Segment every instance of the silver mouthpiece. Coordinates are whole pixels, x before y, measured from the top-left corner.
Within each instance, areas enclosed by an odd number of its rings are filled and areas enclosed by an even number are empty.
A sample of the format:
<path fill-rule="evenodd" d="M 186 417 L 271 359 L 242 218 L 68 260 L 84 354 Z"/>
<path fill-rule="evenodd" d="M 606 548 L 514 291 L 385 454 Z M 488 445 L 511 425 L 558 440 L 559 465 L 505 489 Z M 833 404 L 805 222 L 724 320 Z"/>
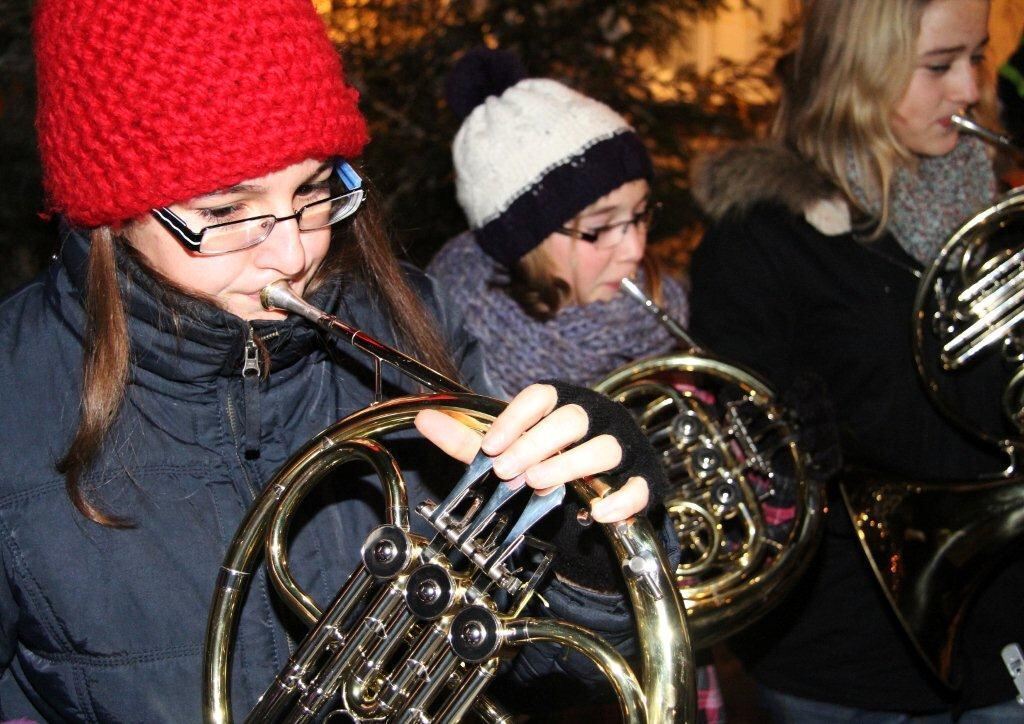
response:
<path fill-rule="evenodd" d="M 263 307 L 269 311 L 277 310 L 289 312 L 303 317 L 315 323 L 319 324 L 325 315 L 322 311 L 314 307 L 298 296 L 285 280 L 280 280 L 264 287 L 260 292 L 260 300 Z"/>
<path fill-rule="evenodd" d="M 622 290 L 635 300 L 645 305 L 650 301 L 643 291 L 629 278 L 623 278 L 620 282 L 620 286 Z"/>
<path fill-rule="evenodd" d="M 1007 149 L 1019 154 L 1024 153 L 1024 148 L 1014 142 L 1010 136 L 1002 134 L 982 126 L 971 119 L 959 114 L 953 114 L 950 118 L 951 123 L 963 131 L 979 137 L 987 142 Z"/>
<path fill-rule="evenodd" d="M 696 353 L 702 352 L 701 348 L 678 322 L 665 312 L 651 299 L 630 278 L 622 278 L 620 282 L 620 288 L 629 296 L 640 304 L 645 309 L 656 318 L 683 347 Z"/>

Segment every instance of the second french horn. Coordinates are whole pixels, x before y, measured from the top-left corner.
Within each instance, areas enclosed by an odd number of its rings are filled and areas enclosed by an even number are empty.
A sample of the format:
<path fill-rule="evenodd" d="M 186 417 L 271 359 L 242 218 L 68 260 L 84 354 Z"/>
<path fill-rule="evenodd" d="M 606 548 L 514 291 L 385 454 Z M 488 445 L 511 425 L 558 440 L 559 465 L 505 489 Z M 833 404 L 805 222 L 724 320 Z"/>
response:
<path fill-rule="evenodd" d="M 1007 194 L 968 221 L 950 237 L 922 278 L 915 303 L 914 323 L 915 357 L 919 370 L 934 403 L 968 432 L 1000 446 L 1005 446 L 1005 432 L 996 429 L 984 430 L 961 409 L 945 398 L 928 346 L 933 339 L 939 348 L 935 352 L 943 372 L 951 372 L 969 367 L 993 352 L 1001 357 L 1007 380 L 1001 402 L 1006 421 L 1012 423 L 1018 438 L 1024 430 L 1024 244 L 1024 188 Z"/>
<path fill-rule="evenodd" d="M 635 361 L 611 373 L 594 388 L 629 407 L 661 457 L 669 478 L 671 492 L 664 502 L 682 549 L 682 559 L 675 573 L 677 589 L 687 609 L 687 619 L 695 648 L 704 648 L 739 631 L 778 602 L 803 571 L 814 549 L 822 515 L 822 488 L 809 474 L 807 459 L 798 442 L 795 423 L 768 386 L 754 374 L 703 351 L 675 321 L 656 306 L 631 280 L 623 279 L 622 289 L 658 318 L 680 344 L 680 351 Z"/>

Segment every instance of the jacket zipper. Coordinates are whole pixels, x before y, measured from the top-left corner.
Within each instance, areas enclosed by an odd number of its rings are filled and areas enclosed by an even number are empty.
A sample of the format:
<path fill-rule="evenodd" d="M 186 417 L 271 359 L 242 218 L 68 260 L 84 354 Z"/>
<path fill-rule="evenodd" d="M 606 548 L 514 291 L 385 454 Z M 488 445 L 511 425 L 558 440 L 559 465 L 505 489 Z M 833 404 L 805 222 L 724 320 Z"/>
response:
<path fill-rule="evenodd" d="M 260 358 L 260 350 L 255 339 L 255 331 L 249 323 L 244 349 L 244 357 L 242 369 L 242 381 L 244 404 L 244 457 L 248 459 L 258 457 L 261 431 L 259 386 L 262 373 Z M 248 471 L 245 461 L 239 455 L 239 462 L 250 496 L 250 501 L 255 501 L 258 495 Z M 228 416 L 232 431 L 236 435 L 238 416 L 230 394 L 228 394 Z M 284 630 L 285 657 L 297 648 L 297 644 L 289 632 Z M 278 639 L 272 626 L 270 633 L 272 649 L 276 652 Z M 264 597 L 268 600 L 267 581 L 261 577 L 260 582 Z"/>
<path fill-rule="evenodd" d="M 227 408 L 228 420 L 233 439 L 237 445 L 239 433 L 239 418 L 233 398 L 230 391 L 227 397 Z M 243 458 L 236 447 L 234 449 L 244 480 L 249 497 L 247 498 L 250 502 L 256 498 L 256 490 L 251 479 Z"/>
<path fill-rule="evenodd" d="M 250 323 L 244 350 L 244 361 L 242 373 L 245 414 L 244 428 L 245 454 L 247 458 L 258 457 L 261 431 L 259 387 L 262 370 L 261 370 L 259 349 L 255 341 L 254 329 Z"/>

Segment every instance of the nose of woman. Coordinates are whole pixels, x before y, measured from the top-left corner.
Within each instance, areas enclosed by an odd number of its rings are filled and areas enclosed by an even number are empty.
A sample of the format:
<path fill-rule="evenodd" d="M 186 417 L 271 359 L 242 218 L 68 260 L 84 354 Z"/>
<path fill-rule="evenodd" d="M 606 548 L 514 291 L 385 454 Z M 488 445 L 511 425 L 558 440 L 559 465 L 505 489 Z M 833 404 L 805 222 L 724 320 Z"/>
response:
<path fill-rule="evenodd" d="M 643 224 L 637 223 L 627 225 L 623 232 L 623 238 L 615 247 L 616 255 L 620 261 L 639 262 L 643 257 L 645 250 L 647 234 L 646 228 Z"/>
<path fill-rule="evenodd" d="M 299 231 L 297 219 L 290 219 L 282 222 L 276 223 L 269 237 L 255 248 L 255 262 L 260 268 L 273 269 L 280 273 L 284 278 L 294 277 L 304 270 L 306 262 L 306 252 L 303 242 L 303 234 Z M 311 233 L 324 233 L 323 230 Z"/>
<path fill-rule="evenodd" d="M 949 96 L 961 109 L 965 109 L 978 103 L 980 96 L 978 80 L 979 69 L 973 64 L 964 64 L 955 72 L 950 74 L 949 79 L 950 85 L 948 90 Z"/>

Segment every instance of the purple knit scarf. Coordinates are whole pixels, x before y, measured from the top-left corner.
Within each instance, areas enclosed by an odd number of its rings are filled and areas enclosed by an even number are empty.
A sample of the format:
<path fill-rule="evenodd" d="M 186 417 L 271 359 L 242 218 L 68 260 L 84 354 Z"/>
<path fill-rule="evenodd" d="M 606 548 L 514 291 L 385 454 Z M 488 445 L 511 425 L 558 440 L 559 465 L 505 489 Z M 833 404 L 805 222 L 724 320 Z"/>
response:
<path fill-rule="evenodd" d="M 517 303 L 503 291 L 489 286 L 493 279 L 502 273 L 496 262 L 482 252 L 469 232 L 450 241 L 431 263 L 428 270 L 439 282 L 454 304 L 464 312 L 466 326 L 481 342 L 491 378 L 510 396 L 537 379 L 555 378 L 579 384 L 595 382 L 617 367 L 637 359 L 672 349 L 676 344 L 660 323 L 634 301 L 622 294 L 609 301 L 562 308 L 549 322 L 540 322 L 527 315 Z M 666 310 L 684 325 L 688 317 L 688 306 L 684 290 L 679 282 L 666 276 L 662 286 Z"/>

